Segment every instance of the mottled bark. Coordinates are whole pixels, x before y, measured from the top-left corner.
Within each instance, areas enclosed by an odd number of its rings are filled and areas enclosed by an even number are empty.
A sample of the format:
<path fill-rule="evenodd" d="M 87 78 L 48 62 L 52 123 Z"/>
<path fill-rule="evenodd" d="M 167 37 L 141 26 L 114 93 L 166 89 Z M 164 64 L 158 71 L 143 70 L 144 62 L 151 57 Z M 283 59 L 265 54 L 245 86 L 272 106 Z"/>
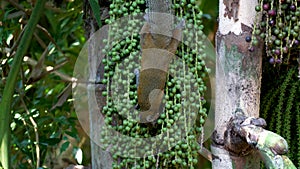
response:
<path fill-rule="evenodd" d="M 217 169 L 222 168 L 238 168 L 242 169 L 249 168 L 259 168 L 260 160 L 256 150 L 250 147 L 244 139 L 233 135 L 228 128 L 228 125 L 231 118 L 239 115 L 243 115 L 249 117 L 259 117 L 259 112 L 262 56 L 262 45 L 255 47 L 253 52 L 248 51 L 250 44 L 244 40 L 246 36 L 251 36 L 252 26 L 255 14 L 255 3 L 243 1 L 224 1 L 226 0 L 220 2 L 219 25 L 219 30 L 216 36 L 217 65 L 216 78 L 216 102 L 215 122 L 216 126 L 212 139 L 213 168 Z"/>
<path fill-rule="evenodd" d="M 259 168 L 259 159 L 255 159 L 257 156 L 255 151 L 250 151 L 248 145 L 242 140 L 237 139 L 235 140 L 230 140 L 236 143 L 232 146 L 236 149 L 227 150 L 231 147 L 225 147 L 224 138 L 228 123 L 231 117 L 241 114 L 246 116 L 259 117 L 259 111 L 260 86 L 261 74 L 261 48 L 258 47 L 253 53 L 248 51 L 249 43 L 245 42 L 245 37 L 250 35 L 250 29 L 246 30 L 240 35 L 236 35 L 232 33 L 225 35 L 218 34 L 216 39 L 217 43 L 217 57 L 216 94 L 216 111 L 215 124 L 217 124 L 213 140 L 212 150 L 214 155 L 213 158 L 213 163 L 215 168 L 226 167 L 244 168 L 248 166 L 247 168 Z"/>

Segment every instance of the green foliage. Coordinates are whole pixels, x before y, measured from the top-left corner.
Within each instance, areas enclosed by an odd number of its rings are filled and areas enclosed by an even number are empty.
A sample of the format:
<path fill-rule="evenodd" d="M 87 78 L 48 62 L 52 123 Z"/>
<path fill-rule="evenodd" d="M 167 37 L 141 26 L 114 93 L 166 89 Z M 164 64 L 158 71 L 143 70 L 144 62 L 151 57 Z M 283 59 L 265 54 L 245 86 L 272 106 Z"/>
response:
<path fill-rule="evenodd" d="M 294 160 L 298 161 L 298 168 L 300 165 L 300 150 L 299 146 L 300 140 L 300 102 L 296 103 L 296 108 L 295 112 L 296 116 L 296 121 L 297 127 L 296 125 L 297 129 L 296 135 L 297 137 L 297 142 L 296 140 L 294 146 L 298 146 L 298 149 L 295 154 L 298 156 L 294 158 L 296 159 Z M 300 90 L 297 91 L 300 92 Z"/>
<path fill-rule="evenodd" d="M 102 25 L 100 12 L 101 12 L 100 6 L 97 0 L 89 0 L 90 5 L 91 7 L 96 20 L 97 20 L 98 25 L 101 29 Z"/>
<path fill-rule="evenodd" d="M 11 137 L 10 125 L 11 117 L 11 106 L 13 98 L 14 90 L 23 58 L 25 54 L 28 49 L 30 40 L 33 36 L 34 30 L 38 22 L 46 1 L 42 0 L 35 4 L 35 6 L 33 10 L 30 18 L 24 32 L 20 38 L 20 42 L 19 47 L 16 51 L 12 65 L 12 67 L 8 75 L 6 84 L 5 84 L 3 93 L 3 97 L 0 104 L 1 109 L 0 110 L 0 129 L 2 132 L 0 133 L 1 147 L 1 155 L 0 159 L 2 166 L 6 169 L 11 169 L 10 149 L 11 141 L 10 143 Z M 28 41 L 29 38 L 29 43 Z"/>
<path fill-rule="evenodd" d="M 64 135 L 68 135 L 78 140 L 78 135 L 75 127 L 77 118 L 70 99 L 70 94 L 63 92 L 71 83 L 68 78 L 72 76 L 73 66 L 82 45 L 85 41 L 82 28 L 82 2 L 78 1 L 70 2 L 64 1 L 57 4 L 52 4 L 48 2 L 39 22 L 39 26 L 35 29 L 33 38 L 30 44 L 30 48 L 26 54 L 26 58 L 22 64 L 21 69 L 18 73 L 17 85 L 14 89 L 12 108 L 12 121 L 11 125 L 12 133 L 12 145 L 11 149 L 13 168 L 35 168 L 39 161 L 40 166 L 45 165 L 47 155 L 51 150 L 56 148 L 58 144 L 62 139 Z M 19 38 L 25 26 L 33 8 L 28 1 L 19 1 L 18 6 L 14 6 L 7 2 L 2 2 L 0 16 L 1 20 L 0 29 L 1 56 L 0 61 L 1 66 L 0 71 L 0 93 L 2 94 L 4 85 L 7 83 L 7 76 L 11 69 L 12 63 L 15 57 L 15 52 L 19 45 Z M 48 65 L 54 68 L 54 74 L 45 69 Z M 66 94 L 68 98 L 64 100 L 60 99 L 62 94 Z M 42 56 L 43 51 L 48 51 L 43 61 Z M 37 159 L 37 154 L 40 154 L 40 160 Z M 41 72 L 39 75 L 32 72 Z M 22 18 L 22 22 L 18 21 Z M 40 150 L 36 150 L 38 146 Z M 62 63 L 67 62 L 67 64 Z"/>
<path fill-rule="evenodd" d="M 299 103 L 300 97 L 300 81 L 296 74 L 297 70 L 294 66 L 286 70 L 282 66 L 281 69 L 271 70 L 272 68 L 264 68 L 265 72 L 263 77 L 261 103 L 261 107 L 262 117 L 266 119 L 268 125 L 267 129 L 275 132 L 285 138 L 289 145 L 289 149 L 288 156 L 298 168 L 299 166 L 299 154 L 300 149 L 299 142 L 299 119 L 300 113 L 299 111 L 300 107 Z M 274 79 L 272 80 L 268 78 Z"/>
<path fill-rule="evenodd" d="M 203 30 L 204 32 L 213 43 L 214 39 L 214 36 L 217 28 L 216 24 L 217 26 L 218 9 L 219 1 L 217 0 L 198 0 L 197 3 L 198 4 L 199 2 L 199 6 L 200 8 L 203 12 L 203 22 L 204 28 Z"/>
<path fill-rule="evenodd" d="M 280 133 L 282 124 L 280 123 L 282 123 L 282 119 L 281 115 L 283 105 L 286 99 L 285 96 L 285 91 L 290 82 L 291 79 L 294 72 L 295 71 L 289 71 L 286 76 L 286 77 L 284 81 L 280 87 L 279 92 L 280 93 L 277 106 L 276 105 L 275 112 L 273 112 L 277 114 L 276 123 L 275 122 L 276 126 L 276 131 L 279 135 Z M 275 127 L 274 124 L 271 123 L 270 126 Z"/>

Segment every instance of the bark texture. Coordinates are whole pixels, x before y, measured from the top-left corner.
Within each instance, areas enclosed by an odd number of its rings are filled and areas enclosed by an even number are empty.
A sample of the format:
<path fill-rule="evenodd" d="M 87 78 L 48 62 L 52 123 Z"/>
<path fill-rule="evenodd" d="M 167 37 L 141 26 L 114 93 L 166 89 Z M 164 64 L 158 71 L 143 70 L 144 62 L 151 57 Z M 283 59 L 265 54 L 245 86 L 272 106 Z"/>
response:
<path fill-rule="evenodd" d="M 250 35 L 251 37 L 250 29 L 244 26 L 244 32 L 240 35 L 236 35 L 232 33 L 225 35 L 218 34 L 216 38 L 217 54 L 216 95 L 216 114 L 215 119 L 216 129 L 213 138 L 214 145 L 212 147 L 214 156 L 213 157 L 213 164 L 214 168 L 228 167 L 232 168 L 233 164 L 237 168 L 245 168 L 246 163 L 249 164 L 254 160 L 252 154 L 256 152 L 248 152 L 247 148 L 248 144 L 243 144 L 243 140 L 229 140 L 237 143 L 231 146 L 225 148 L 225 134 L 230 134 L 225 132 L 227 129 L 227 125 L 231 117 L 238 115 L 242 115 L 255 117 L 259 116 L 260 83 L 261 79 L 261 64 L 262 60 L 261 55 L 261 48 L 257 47 L 253 52 L 249 52 L 249 43 L 245 42 L 245 37 Z M 247 168 L 259 168 L 259 164 L 256 159 L 255 162 L 258 166 L 250 166 Z M 233 148 L 230 151 L 226 151 L 231 148 Z M 231 159 L 227 157 L 231 155 Z"/>
<path fill-rule="evenodd" d="M 243 138 L 235 136 L 233 131 L 231 133 L 229 124 L 231 118 L 240 115 L 251 117 L 259 117 L 260 92 L 261 80 L 262 50 L 262 46 L 256 46 L 252 52 L 249 51 L 250 43 L 245 41 L 246 36 L 251 36 L 252 29 L 250 26 L 254 19 L 250 16 L 255 16 L 255 4 L 256 3 L 236 0 L 227 1 L 220 1 L 219 30 L 216 36 L 217 65 L 216 72 L 216 95 L 215 130 L 212 139 L 213 168 L 217 169 L 222 168 L 236 168 L 240 169 L 251 168 L 259 168 L 260 160 L 256 150 L 255 150 L 248 145 Z M 252 13 L 245 13 L 248 11 L 252 11 Z M 227 26 L 231 24 L 231 28 Z"/>
<path fill-rule="evenodd" d="M 250 29 L 245 26 L 243 34 L 237 35 L 230 33 L 227 35 L 218 34 L 216 38 L 217 46 L 217 59 L 216 90 L 216 109 L 215 124 L 217 124 L 215 132 L 213 136 L 213 141 L 214 145 L 212 146 L 213 154 L 213 166 L 216 168 L 227 167 L 232 168 L 232 166 L 244 168 L 246 163 L 249 164 L 254 160 L 252 154 L 253 152 L 248 152 L 247 144 L 242 143 L 245 141 L 237 139 L 235 140 L 229 140 L 236 143 L 231 146 L 225 147 L 225 135 L 231 133 L 224 133 L 228 129 L 227 125 L 231 117 L 239 115 L 258 117 L 259 115 L 260 82 L 261 78 L 261 48 L 258 47 L 253 53 L 248 50 L 250 44 L 245 41 L 245 37 L 250 35 Z M 247 168 L 259 168 L 259 166 L 250 166 Z M 255 163 L 259 165 L 255 159 Z"/>

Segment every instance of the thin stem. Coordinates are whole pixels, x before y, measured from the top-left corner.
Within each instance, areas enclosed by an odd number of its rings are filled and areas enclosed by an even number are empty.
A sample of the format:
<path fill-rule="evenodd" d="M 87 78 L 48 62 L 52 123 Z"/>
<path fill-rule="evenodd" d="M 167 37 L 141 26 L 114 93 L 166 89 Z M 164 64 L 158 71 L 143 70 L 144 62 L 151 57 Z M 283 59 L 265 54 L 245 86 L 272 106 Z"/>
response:
<path fill-rule="evenodd" d="M 26 25 L 24 33 L 22 37 L 12 64 L 3 92 L 3 96 L 2 100 L 0 104 L 0 124 L 1 156 L 0 158 L 3 169 L 11 169 L 10 150 L 10 145 L 11 137 L 10 133 L 11 109 L 13 98 L 14 91 L 16 84 L 19 72 L 23 58 L 30 44 L 30 40 L 31 40 L 36 26 L 38 22 L 40 17 L 44 11 L 43 11 L 46 0 L 38 0 L 36 3 L 31 16 L 27 25 Z"/>
<path fill-rule="evenodd" d="M 70 82 L 75 82 L 75 80 L 78 84 L 78 80 L 77 82 L 76 78 L 71 77 L 63 73 L 62 73 L 57 70 L 53 68 L 51 72 L 52 73 L 58 76 L 65 81 Z M 25 62 L 32 66 L 35 66 L 37 63 L 37 61 L 29 57 L 25 56 L 24 59 Z M 43 66 L 43 67 L 47 72 L 47 66 Z M 82 83 L 84 83 L 83 81 Z M 87 83 L 86 81 L 85 83 Z"/>
<path fill-rule="evenodd" d="M 21 100 L 20 98 L 23 107 L 24 107 L 25 110 L 27 115 L 29 115 L 29 119 L 33 127 L 35 135 L 35 139 L 36 143 L 35 142 L 36 150 L 36 168 L 39 168 L 40 164 L 40 154 L 39 139 L 38 128 L 37 124 L 33 118 L 31 115 L 30 117 L 30 113 L 24 101 L 23 97 L 21 97 Z M 26 125 L 25 119 L 23 123 Z"/>
<path fill-rule="evenodd" d="M 13 0 L 7 0 L 7 2 L 8 2 L 16 8 L 22 11 L 27 14 L 31 13 L 29 12 L 31 11 L 26 10 L 24 7 Z"/>

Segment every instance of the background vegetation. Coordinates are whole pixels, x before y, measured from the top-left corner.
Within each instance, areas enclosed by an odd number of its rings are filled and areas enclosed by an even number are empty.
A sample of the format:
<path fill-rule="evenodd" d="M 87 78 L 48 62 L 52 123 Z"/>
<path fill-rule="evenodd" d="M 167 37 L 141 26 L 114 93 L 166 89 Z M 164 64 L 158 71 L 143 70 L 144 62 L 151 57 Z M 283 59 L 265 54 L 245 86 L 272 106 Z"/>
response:
<path fill-rule="evenodd" d="M 12 133 L 12 159 L 14 168 L 35 168 L 37 162 L 44 165 L 48 162 L 56 162 L 56 159 L 51 160 L 46 158 L 49 154 L 54 153 L 61 141 L 66 140 L 60 147 L 61 151 L 65 151 L 69 145 L 68 136 L 78 140 L 80 139 L 76 128 L 77 122 L 77 118 L 73 108 L 71 97 L 71 84 L 70 82 L 73 70 L 73 66 L 85 40 L 82 25 L 82 1 L 63 1 L 51 2 L 49 1 L 36 29 L 28 51 L 24 58 L 15 90 L 14 98 L 12 106 L 12 121 L 11 125 Z M 1 1 L 0 22 L 1 65 L 0 72 L 0 100 L 2 97 L 3 90 L 19 41 L 20 35 L 22 34 L 33 8 L 32 4 L 27 1 Z M 37 153 L 41 155 L 37 160 Z"/>

